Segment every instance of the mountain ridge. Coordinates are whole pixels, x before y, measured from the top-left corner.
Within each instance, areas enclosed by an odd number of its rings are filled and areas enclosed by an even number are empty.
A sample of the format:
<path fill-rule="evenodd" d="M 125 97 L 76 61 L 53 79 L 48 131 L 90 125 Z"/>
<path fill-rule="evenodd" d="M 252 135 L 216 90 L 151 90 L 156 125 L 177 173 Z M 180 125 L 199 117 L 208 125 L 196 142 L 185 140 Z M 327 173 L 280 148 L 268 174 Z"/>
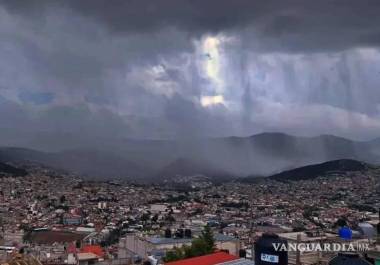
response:
<path fill-rule="evenodd" d="M 6 163 L 0 162 L 0 177 L 9 175 L 14 176 L 23 176 L 27 175 L 27 171 L 21 168 L 15 167 Z"/>
<path fill-rule="evenodd" d="M 328 175 L 334 173 L 343 173 L 352 172 L 365 171 L 374 167 L 371 165 L 360 161 L 349 159 L 340 159 L 317 164 L 309 165 L 282 172 L 268 177 L 270 179 L 279 181 L 283 181 L 294 180 L 294 181 L 301 180 L 306 180 Z"/>
<path fill-rule="evenodd" d="M 317 163 L 340 159 L 352 159 L 374 164 L 380 163 L 380 142 L 375 140 L 367 141 L 355 141 L 341 137 L 330 135 L 325 135 L 309 137 L 301 136 L 294 136 L 276 132 L 278 133 L 264 133 L 243 137 L 202 138 L 198 139 L 176 140 L 131 140 L 125 139 L 118 143 L 112 141 L 107 147 L 105 142 L 100 146 L 95 146 L 91 148 L 81 148 L 55 152 L 45 152 L 24 148 L 0 147 L 0 161 L 11 161 L 28 160 L 38 162 L 52 167 L 76 172 L 93 177 L 108 178 L 143 178 L 154 179 L 166 168 L 179 159 L 185 161 L 179 168 L 194 168 L 194 172 L 219 172 L 231 174 L 231 177 L 243 177 L 251 175 L 266 176 L 273 175 L 282 171 Z M 181 171 L 176 172 L 175 163 L 170 172 L 174 175 Z"/>

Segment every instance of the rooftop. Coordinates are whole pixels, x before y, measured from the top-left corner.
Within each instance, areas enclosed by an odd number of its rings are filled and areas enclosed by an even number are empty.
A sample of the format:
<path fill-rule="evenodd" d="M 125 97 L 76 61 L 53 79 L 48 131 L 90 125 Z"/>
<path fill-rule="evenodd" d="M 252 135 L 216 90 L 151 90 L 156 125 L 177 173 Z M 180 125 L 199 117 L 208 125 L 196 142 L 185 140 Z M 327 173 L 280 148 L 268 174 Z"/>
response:
<path fill-rule="evenodd" d="M 192 240 L 192 238 L 174 238 L 156 237 L 150 237 L 146 239 L 149 242 L 153 244 L 179 244 L 190 243 Z M 214 237 L 217 242 L 236 241 L 237 239 L 233 237 L 227 235 L 221 234 L 215 234 Z"/>
<path fill-rule="evenodd" d="M 224 262 L 217 265 L 253 265 L 255 264 L 254 261 L 243 258 L 240 259 Z"/>
<path fill-rule="evenodd" d="M 215 253 L 198 257 L 191 258 L 172 262 L 166 263 L 166 265 L 195 265 L 193 264 L 202 265 L 213 265 L 220 264 L 224 262 L 230 261 L 238 259 L 237 257 L 224 252 L 217 252 Z"/>

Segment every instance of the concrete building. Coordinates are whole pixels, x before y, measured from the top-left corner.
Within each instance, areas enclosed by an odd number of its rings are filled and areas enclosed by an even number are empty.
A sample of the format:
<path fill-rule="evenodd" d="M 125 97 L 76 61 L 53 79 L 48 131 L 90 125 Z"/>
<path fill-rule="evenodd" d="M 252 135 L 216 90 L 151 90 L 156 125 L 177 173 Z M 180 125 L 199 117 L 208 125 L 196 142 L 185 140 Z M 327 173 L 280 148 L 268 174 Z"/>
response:
<path fill-rule="evenodd" d="M 153 237 L 147 237 L 139 236 L 135 234 L 131 234 L 126 236 L 125 238 L 121 238 L 119 244 L 119 252 L 118 256 L 121 258 L 126 258 L 131 257 L 137 255 L 142 258 L 145 258 L 152 254 L 160 256 L 164 256 L 167 251 L 172 249 L 176 247 L 178 248 L 184 245 L 191 245 L 192 238 L 175 238 Z M 238 255 L 240 247 L 240 241 L 236 238 L 220 234 L 217 234 L 214 236 L 215 240 L 215 244 L 216 248 L 220 250 L 224 250 L 228 251 L 231 255 Z"/>

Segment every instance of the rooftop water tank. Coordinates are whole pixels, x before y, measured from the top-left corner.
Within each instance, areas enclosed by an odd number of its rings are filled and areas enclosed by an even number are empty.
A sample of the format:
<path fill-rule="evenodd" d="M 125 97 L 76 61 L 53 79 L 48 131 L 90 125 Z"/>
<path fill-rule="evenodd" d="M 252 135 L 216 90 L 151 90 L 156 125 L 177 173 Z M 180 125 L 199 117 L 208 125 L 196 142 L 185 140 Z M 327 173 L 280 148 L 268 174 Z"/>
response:
<path fill-rule="evenodd" d="M 376 231 L 374 227 L 369 223 L 363 222 L 358 224 L 358 229 L 362 235 L 366 238 L 371 239 L 376 235 Z"/>
<path fill-rule="evenodd" d="M 352 239 L 352 233 L 351 229 L 345 226 L 345 227 L 340 228 L 338 234 L 339 232 L 339 237 L 343 239 L 348 240 Z"/>
<path fill-rule="evenodd" d="M 255 243 L 255 265 L 288 265 L 288 252 L 284 250 L 281 250 L 281 245 L 285 245 L 287 249 L 287 240 L 281 239 L 278 235 L 270 233 L 264 233 Z M 276 250 L 275 246 L 278 246 L 278 249 Z"/>
<path fill-rule="evenodd" d="M 338 255 L 334 257 L 330 260 L 328 264 L 331 265 L 370 265 L 370 263 L 365 260 L 361 258 L 360 258 L 359 254 L 355 253 L 338 253 Z"/>

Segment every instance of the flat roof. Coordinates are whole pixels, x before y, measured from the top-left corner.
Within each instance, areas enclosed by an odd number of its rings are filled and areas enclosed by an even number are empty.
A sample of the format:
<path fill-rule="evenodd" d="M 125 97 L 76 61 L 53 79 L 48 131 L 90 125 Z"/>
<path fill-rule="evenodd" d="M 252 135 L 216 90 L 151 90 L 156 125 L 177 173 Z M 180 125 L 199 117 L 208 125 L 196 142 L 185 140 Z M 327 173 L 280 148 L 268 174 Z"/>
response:
<path fill-rule="evenodd" d="M 174 238 L 156 237 L 150 237 L 146 239 L 149 242 L 153 244 L 183 244 L 190 243 L 192 240 L 192 238 Z M 215 234 L 214 237 L 215 241 L 218 242 L 238 241 L 238 239 L 234 237 L 226 235 L 220 234 Z"/>
<path fill-rule="evenodd" d="M 223 262 L 230 261 L 238 259 L 238 257 L 229 254 L 224 252 L 217 252 L 215 253 L 206 255 L 182 260 L 166 263 L 164 264 L 169 265 L 195 265 L 193 264 L 200 265 L 209 265 L 222 264 Z"/>
<path fill-rule="evenodd" d="M 87 235 L 78 233 L 66 231 L 32 231 L 30 241 L 34 243 L 41 244 L 50 244 L 50 245 L 54 243 L 69 243 L 73 242 L 77 240 L 81 240 Z"/>
<path fill-rule="evenodd" d="M 241 259 L 229 261 L 217 264 L 220 265 L 255 265 L 255 262 L 251 260 L 243 258 L 241 258 Z"/>
<path fill-rule="evenodd" d="M 296 241 L 297 239 L 297 235 L 301 235 L 300 241 L 317 241 L 329 238 L 333 238 L 338 236 L 337 235 L 326 233 L 322 236 L 309 237 L 305 232 L 290 232 L 286 233 L 279 233 L 278 236 L 284 239 L 292 240 Z"/>

